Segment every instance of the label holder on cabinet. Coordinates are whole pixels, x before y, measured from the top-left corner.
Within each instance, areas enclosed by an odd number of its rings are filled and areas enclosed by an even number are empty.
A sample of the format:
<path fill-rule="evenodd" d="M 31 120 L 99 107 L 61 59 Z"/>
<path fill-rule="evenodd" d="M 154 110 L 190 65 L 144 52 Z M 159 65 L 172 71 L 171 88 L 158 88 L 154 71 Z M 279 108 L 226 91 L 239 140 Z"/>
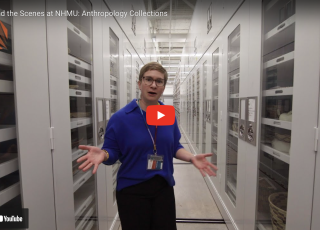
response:
<path fill-rule="evenodd" d="M 206 115 L 205 113 L 206 120 L 210 125 L 211 123 L 211 100 L 206 100 L 206 105 L 205 103 L 206 107 Z"/>
<path fill-rule="evenodd" d="M 257 97 L 248 97 L 244 98 L 240 98 L 240 105 L 239 124 L 238 135 L 240 139 L 254 146 L 256 146 L 257 122 Z"/>
<path fill-rule="evenodd" d="M 99 145 L 103 143 L 104 141 L 105 127 L 106 129 L 106 122 L 105 118 L 106 116 L 105 111 L 105 107 L 104 98 L 96 98 L 96 102 L 97 108 L 96 106 L 97 118 L 97 144 Z"/>
<path fill-rule="evenodd" d="M 247 131 L 246 124 L 247 126 L 247 105 L 248 101 L 247 98 L 240 98 L 240 108 L 239 121 L 238 136 L 241 140 L 246 141 Z"/>
<path fill-rule="evenodd" d="M 246 141 L 254 146 L 256 146 L 256 139 L 257 121 L 257 97 L 248 97 L 247 100 L 247 110 L 246 108 L 247 114 L 247 123 L 246 121 L 247 126 L 246 131 L 247 129 Z"/>

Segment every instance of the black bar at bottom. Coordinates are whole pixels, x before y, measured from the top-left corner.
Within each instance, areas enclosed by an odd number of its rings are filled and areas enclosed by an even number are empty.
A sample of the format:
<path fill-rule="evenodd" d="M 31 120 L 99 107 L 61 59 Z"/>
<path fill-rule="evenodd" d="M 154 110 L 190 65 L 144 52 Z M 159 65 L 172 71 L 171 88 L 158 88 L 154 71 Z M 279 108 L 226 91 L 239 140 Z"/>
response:
<path fill-rule="evenodd" d="M 225 224 L 225 220 L 223 219 L 198 219 L 182 218 L 176 218 L 176 223 L 184 223 L 199 224 L 199 223 L 206 224 Z"/>

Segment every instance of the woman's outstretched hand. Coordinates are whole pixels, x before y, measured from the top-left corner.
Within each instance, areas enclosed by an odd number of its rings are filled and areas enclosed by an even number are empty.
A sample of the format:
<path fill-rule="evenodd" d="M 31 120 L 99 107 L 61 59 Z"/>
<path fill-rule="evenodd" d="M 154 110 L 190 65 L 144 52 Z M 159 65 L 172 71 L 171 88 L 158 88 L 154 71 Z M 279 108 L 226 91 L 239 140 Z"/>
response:
<path fill-rule="evenodd" d="M 100 148 L 93 146 L 79 145 L 79 149 L 86 150 L 88 150 L 87 154 L 83 156 L 78 159 L 77 160 L 78 163 L 84 161 L 79 167 L 80 170 L 86 171 L 92 167 L 94 164 L 94 168 L 92 173 L 95 174 L 98 168 L 99 164 L 100 164 L 104 161 L 105 157 L 105 152 L 100 149 Z"/>
<path fill-rule="evenodd" d="M 208 161 L 207 161 L 206 157 L 212 156 L 214 154 L 210 153 L 205 153 L 207 154 L 198 154 L 191 158 L 191 161 L 196 168 L 198 168 L 204 178 L 206 173 L 210 176 L 216 176 L 216 173 L 212 171 L 212 169 L 216 171 L 219 169 L 214 165 Z"/>

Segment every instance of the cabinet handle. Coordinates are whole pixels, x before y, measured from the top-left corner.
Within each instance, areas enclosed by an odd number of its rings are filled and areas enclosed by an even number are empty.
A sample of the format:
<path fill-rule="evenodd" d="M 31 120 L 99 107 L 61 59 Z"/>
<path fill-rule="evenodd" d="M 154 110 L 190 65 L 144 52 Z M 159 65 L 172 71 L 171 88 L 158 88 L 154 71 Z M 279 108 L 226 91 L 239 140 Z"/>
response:
<path fill-rule="evenodd" d="M 236 77 L 239 77 L 240 74 L 237 74 Z"/>
<path fill-rule="evenodd" d="M 76 91 L 76 95 L 82 95 L 82 92 Z"/>
<path fill-rule="evenodd" d="M 85 178 L 81 180 L 78 184 L 80 185 L 87 180 Z"/>
<path fill-rule="evenodd" d="M 285 26 L 287 24 L 284 23 L 280 25 L 277 29 L 278 30 L 279 30 Z"/>
<path fill-rule="evenodd" d="M 77 125 L 82 125 L 84 123 L 82 122 L 78 122 Z"/>
<path fill-rule="evenodd" d="M 80 31 L 78 30 L 74 27 L 74 31 L 78 34 L 80 35 Z"/>
<path fill-rule="evenodd" d="M 277 125 L 281 125 L 281 122 L 275 121 L 274 120 L 274 124 Z"/>
<path fill-rule="evenodd" d="M 75 76 L 75 79 L 80 80 L 81 80 L 81 77 L 79 76 Z"/>
<path fill-rule="evenodd" d="M 75 63 L 79 65 L 81 65 L 80 61 L 74 60 Z"/>
<path fill-rule="evenodd" d="M 275 92 L 276 94 L 283 93 L 283 90 L 276 90 Z"/>
<path fill-rule="evenodd" d="M 85 152 L 83 150 L 79 152 L 78 155 L 78 156 L 82 154 L 83 153 Z"/>
<path fill-rule="evenodd" d="M 273 153 L 273 155 L 280 157 L 280 154 L 275 152 L 271 152 Z"/>
<path fill-rule="evenodd" d="M 279 58 L 275 61 L 278 62 L 285 60 L 284 59 L 284 57 L 280 57 L 282 58 Z"/>

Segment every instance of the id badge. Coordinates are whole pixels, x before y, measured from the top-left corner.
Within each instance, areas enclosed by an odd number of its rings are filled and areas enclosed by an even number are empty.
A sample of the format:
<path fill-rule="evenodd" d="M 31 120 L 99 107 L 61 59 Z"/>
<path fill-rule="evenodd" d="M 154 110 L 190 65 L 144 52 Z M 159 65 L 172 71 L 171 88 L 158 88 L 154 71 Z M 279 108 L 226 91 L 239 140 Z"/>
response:
<path fill-rule="evenodd" d="M 150 154 L 149 153 L 148 158 L 147 170 L 162 170 L 163 168 L 163 156 L 159 155 L 154 155 Z"/>

